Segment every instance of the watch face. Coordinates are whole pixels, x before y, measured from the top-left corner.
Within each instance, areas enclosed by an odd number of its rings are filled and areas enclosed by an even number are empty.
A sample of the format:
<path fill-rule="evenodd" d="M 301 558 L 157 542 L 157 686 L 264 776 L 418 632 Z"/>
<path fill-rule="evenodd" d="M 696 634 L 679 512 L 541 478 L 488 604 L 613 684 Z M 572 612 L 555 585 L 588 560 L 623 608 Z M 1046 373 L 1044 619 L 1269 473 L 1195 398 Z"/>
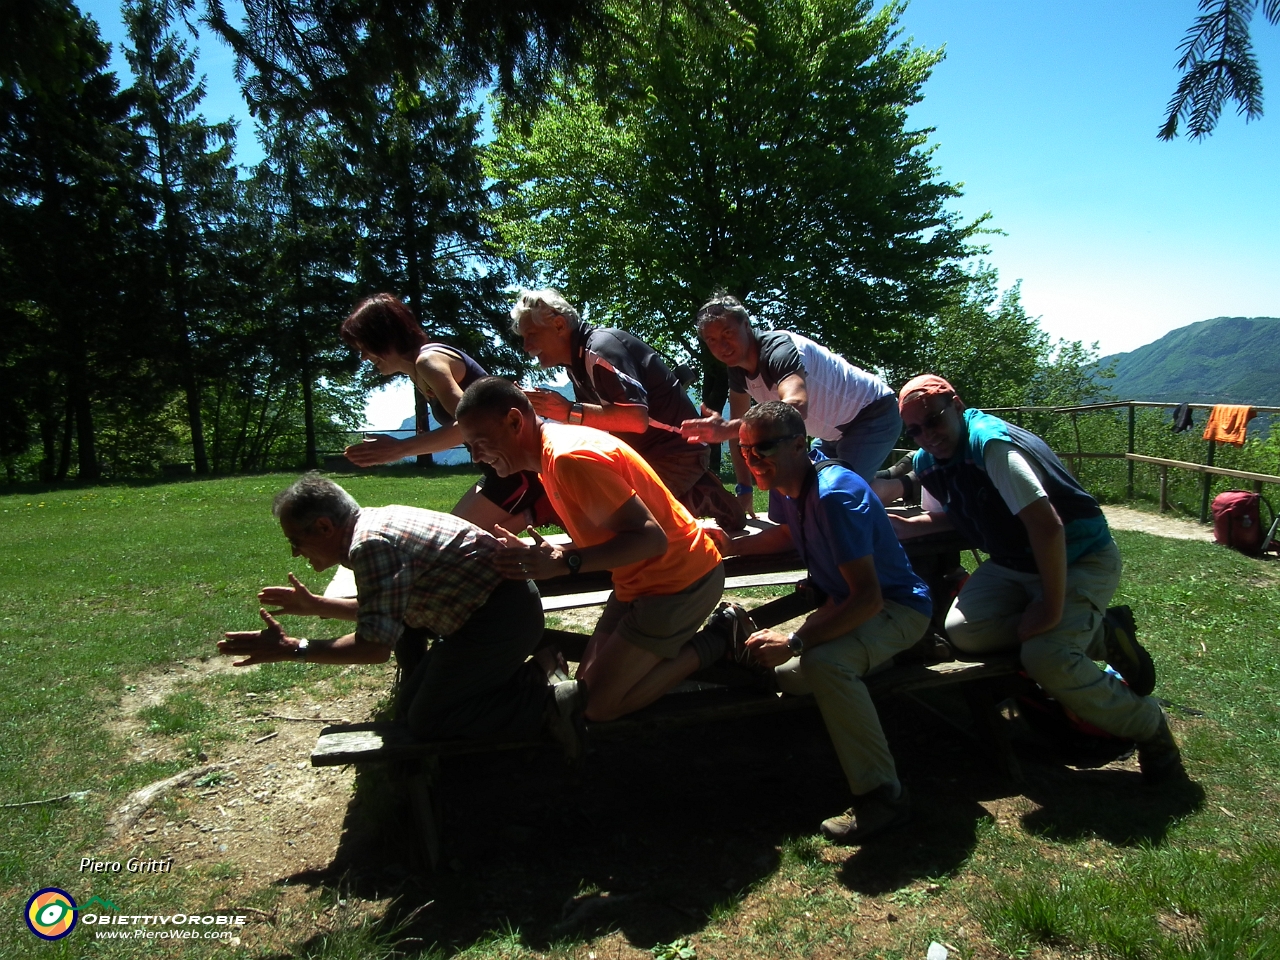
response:
<path fill-rule="evenodd" d="M 570 553 L 566 555 L 566 561 L 570 571 L 576 573 L 580 568 L 582 561 L 580 554 L 574 553 Z"/>

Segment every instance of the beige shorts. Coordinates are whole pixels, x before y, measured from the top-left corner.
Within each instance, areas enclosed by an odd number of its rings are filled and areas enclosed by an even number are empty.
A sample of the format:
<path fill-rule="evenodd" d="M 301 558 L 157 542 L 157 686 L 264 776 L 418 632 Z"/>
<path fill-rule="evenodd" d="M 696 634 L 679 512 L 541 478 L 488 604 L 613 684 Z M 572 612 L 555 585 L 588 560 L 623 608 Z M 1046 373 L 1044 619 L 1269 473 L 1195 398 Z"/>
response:
<path fill-rule="evenodd" d="M 670 595 L 643 596 L 624 603 L 611 594 L 594 632 L 606 634 L 618 633 L 628 642 L 665 659 L 675 658 L 683 646 L 700 629 L 722 596 L 725 578 L 724 565 L 720 563 L 684 590 Z"/>

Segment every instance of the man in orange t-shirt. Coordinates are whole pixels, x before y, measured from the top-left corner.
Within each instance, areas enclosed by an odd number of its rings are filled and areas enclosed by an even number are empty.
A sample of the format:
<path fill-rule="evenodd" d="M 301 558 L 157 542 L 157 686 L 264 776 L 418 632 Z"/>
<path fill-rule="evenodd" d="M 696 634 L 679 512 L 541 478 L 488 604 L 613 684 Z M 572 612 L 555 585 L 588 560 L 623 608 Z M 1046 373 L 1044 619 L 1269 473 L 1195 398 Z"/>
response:
<path fill-rule="evenodd" d="M 586 718 L 598 721 L 616 718 L 653 702 L 692 673 L 723 655 L 725 640 L 718 632 L 698 632 L 720 599 L 725 573 L 719 552 L 687 510 L 668 491 L 651 467 L 625 442 L 594 428 L 557 424 L 538 419 L 526 395 L 506 380 L 487 378 L 468 387 L 457 407 L 457 422 L 475 460 L 490 464 L 501 477 L 522 470 L 539 470 L 545 489 L 574 543 L 556 547 L 538 538 L 529 546 L 507 531 L 497 530 L 507 549 L 494 561 L 509 577 L 539 579 L 610 569 L 615 588 L 589 642 L 578 675 L 587 688 Z"/>

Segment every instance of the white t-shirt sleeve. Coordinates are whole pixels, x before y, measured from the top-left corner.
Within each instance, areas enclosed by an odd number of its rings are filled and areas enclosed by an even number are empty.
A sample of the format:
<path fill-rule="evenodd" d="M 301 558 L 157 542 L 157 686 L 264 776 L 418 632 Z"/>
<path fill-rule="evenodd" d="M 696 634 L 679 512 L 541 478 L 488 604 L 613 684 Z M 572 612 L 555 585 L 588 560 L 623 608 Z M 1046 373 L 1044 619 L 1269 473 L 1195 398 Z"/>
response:
<path fill-rule="evenodd" d="M 1043 484 L 1043 478 L 1037 466 L 1009 442 L 998 440 L 991 440 L 984 445 L 983 456 L 985 470 L 1011 512 L 1016 515 L 1029 505 L 1037 500 L 1048 496 Z"/>

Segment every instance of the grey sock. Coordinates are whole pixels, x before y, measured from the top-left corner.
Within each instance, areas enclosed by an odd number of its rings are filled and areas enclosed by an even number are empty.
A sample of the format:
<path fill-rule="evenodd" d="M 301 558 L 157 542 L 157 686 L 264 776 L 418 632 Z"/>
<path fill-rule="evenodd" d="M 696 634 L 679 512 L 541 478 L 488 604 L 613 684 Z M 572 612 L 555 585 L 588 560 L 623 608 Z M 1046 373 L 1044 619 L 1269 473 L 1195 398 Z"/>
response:
<path fill-rule="evenodd" d="M 727 642 L 722 632 L 701 630 L 689 641 L 699 658 L 700 669 L 705 669 L 724 657 L 727 647 Z"/>

